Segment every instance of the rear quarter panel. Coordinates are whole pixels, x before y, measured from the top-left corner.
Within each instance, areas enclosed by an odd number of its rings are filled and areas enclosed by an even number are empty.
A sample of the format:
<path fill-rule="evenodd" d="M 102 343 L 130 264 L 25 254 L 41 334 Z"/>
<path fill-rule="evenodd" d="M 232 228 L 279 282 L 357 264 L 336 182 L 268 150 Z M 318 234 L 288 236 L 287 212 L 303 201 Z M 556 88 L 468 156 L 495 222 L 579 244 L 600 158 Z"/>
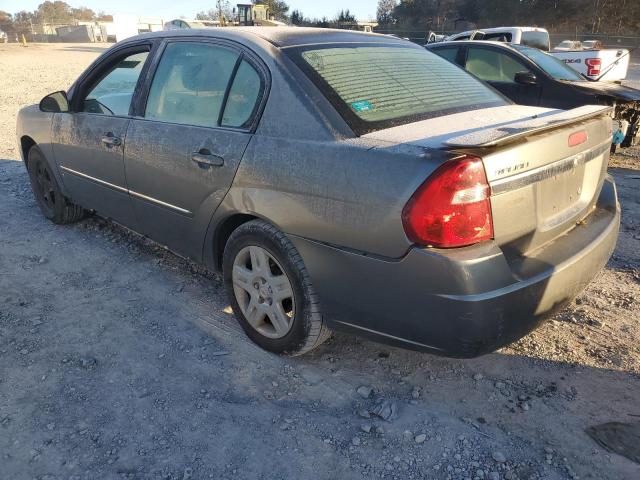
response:
<path fill-rule="evenodd" d="M 431 172 L 451 154 L 412 146 L 375 144 L 359 139 L 337 141 L 315 142 L 260 136 L 254 136 L 240 165 L 234 183 L 223 205 L 222 212 L 250 213 L 266 219 L 286 233 L 372 255 L 395 258 L 403 256 L 411 245 L 404 232 L 402 221 L 402 209 L 410 197 Z"/>

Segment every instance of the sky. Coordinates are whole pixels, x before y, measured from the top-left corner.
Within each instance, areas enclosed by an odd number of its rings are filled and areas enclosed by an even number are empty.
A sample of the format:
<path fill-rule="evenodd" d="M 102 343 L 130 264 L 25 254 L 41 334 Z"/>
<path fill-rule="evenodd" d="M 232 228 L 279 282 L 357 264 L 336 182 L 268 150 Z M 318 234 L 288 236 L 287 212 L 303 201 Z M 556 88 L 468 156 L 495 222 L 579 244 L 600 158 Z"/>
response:
<path fill-rule="evenodd" d="M 193 18 L 197 12 L 210 9 L 216 5 L 214 0 L 119 0 L 64 0 L 73 7 L 85 6 L 96 11 L 102 10 L 109 14 L 133 14 L 141 16 L 159 17 L 165 20 L 182 17 Z M 360 20 L 367 20 L 375 18 L 377 0 L 351 0 L 347 2 L 343 0 L 286 0 L 292 10 L 298 9 L 307 17 L 322 17 L 333 18 L 342 8 L 347 8 Z M 12 13 L 22 10 L 34 11 L 43 0 L 0 0 L 0 9 Z M 234 6 L 238 3 L 249 3 L 245 0 L 231 0 L 230 3 Z"/>

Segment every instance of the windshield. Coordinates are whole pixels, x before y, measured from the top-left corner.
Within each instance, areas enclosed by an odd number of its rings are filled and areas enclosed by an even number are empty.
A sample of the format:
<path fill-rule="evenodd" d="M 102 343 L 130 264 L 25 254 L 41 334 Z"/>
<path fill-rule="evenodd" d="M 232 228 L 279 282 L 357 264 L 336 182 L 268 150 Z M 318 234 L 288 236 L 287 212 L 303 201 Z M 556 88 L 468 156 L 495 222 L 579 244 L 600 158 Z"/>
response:
<path fill-rule="evenodd" d="M 506 100 L 497 93 L 458 67 L 423 48 L 408 45 L 356 45 L 343 44 L 303 47 L 286 50 L 332 103 L 355 132 L 359 134 L 451 113 L 507 104 Z"/>
<path fill-rule="evenodd" d="M 517 47 L 519 51 L 528 57 L 544 71 L 555 79 L 557 80 L 570 81 L 588 81 L 576 71 L 569 67 L 561 60 L 551 55 L 537 49 Z"/>

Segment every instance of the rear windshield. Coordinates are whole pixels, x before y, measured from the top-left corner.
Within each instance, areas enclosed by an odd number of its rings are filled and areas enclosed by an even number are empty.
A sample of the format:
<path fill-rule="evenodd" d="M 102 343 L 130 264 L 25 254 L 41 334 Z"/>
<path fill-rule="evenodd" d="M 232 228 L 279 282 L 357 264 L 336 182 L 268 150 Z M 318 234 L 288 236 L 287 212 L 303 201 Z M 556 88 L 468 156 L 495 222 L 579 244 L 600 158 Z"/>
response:
<path fill-rule="evenodd" d="M 377 130 L 456 112 L 466 111 L 507 104 L 506 100 L 497 93 L 455 65 L 420 47 L 387 45 L 335 45 L 302 47 L 287 51 L 333 104 L 358 135 Z"/>
<path fill-rule="evenodd" d="M 521 44 L 546 51 L 550 50 L 550 40 L 548 32 L 540 31 L 523 31 L 521 39 Z"/>
<path fill-rule="evenodd" d="M 561 60 L 551 55 L 536 49 L 528 48 L 516 47 L 519 51 L 528 57 L 544 71 L 555 79 L 565 81 L 588 81 L 583 77 L 577 71 L 567 65 Z"/>

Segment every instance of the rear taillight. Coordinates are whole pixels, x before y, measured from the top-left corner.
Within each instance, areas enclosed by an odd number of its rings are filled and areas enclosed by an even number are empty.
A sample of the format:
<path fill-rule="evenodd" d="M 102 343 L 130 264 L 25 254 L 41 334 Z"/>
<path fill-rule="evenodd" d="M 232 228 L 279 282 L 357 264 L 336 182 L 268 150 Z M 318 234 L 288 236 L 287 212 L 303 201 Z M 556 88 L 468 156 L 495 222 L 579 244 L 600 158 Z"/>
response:
<path fill-rule="evenodd" d="M 600 74 L 601 68 L 601 59 L 599 58 L 589 58 L 584 60 L 587 67 L 587 75 L 590 76 L 596 76 Z"/>
<path fill-rule="evenodd" d="M 418 244 L 443 248 L 462 247 L 493 238 L 493 230 L 490 200 L 490 189 L 481 158 L 465 156 L 444 163 L 420 186 L 403 209 L 402 218 L 405 231 L 410 240 Z"/>

